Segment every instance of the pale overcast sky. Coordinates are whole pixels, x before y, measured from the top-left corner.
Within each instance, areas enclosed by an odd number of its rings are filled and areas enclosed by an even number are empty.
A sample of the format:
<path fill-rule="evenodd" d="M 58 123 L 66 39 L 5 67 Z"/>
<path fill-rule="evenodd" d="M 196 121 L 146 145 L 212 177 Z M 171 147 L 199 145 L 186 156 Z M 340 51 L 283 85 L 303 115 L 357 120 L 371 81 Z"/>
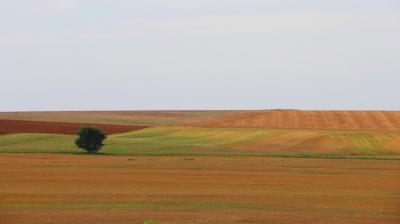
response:
<path fill-rule="evenodd" d="M 337 0 L 331 1 L 299 0 L 54 0 L 0 0 L 0 111 L 33 110 L 93 110 L 160 109 L 260 109 L 283 108 L 314 109 L 373 109 L 400 110 L 400 0 Z"/>

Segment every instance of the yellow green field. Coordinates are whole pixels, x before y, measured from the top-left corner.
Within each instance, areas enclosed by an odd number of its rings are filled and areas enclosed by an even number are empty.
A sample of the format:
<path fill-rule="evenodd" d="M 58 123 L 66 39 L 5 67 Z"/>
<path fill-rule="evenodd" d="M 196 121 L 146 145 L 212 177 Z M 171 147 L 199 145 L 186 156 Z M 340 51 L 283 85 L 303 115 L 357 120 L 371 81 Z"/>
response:
<path fill-rule="evenodd" d="M 275 155 L 310 156 L 325 155 L 333 157 L 335 155 L 390 155 L 394 157 L 400 154 L 400 132 L 346 131 L 302 130 L 270 129 L 238 128 L 206 128 L 184 127 L 152 127 L 136 131 L 120 134 L 110 135 L 105 142 L 105 146 L 100 153 L 107 154 L 134 155 L 224 155 L 228 156 L 239 155 Z M 76 153 L 80 152 L 73 143 L 75 136 L 71 135 L 47 134 L 21 134 L 0 135 L 0 152 L 59 153 Z"/>

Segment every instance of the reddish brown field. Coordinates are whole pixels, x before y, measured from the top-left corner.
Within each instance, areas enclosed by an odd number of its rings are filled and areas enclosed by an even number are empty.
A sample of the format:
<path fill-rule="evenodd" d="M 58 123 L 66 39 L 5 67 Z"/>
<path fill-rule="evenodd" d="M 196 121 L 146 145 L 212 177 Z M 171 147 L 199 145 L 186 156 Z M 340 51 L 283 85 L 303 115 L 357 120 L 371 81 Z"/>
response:
<path fill-rule="evenodd" d="M 83 124 L 73 123 L 53 122 L 33 121 L 11 120 L 0 120 L 0 134 L 25 133 L 41 133 L 64 134 L 76 134 L 78 129 L 83 126 L 92 126 L 100 128 L 108 134 L 122 133 L 142 129 L 147 127 L 145 126 L 127 126 L 119 125 L 97 124 Z"/>
<path fill-rule="evenodd" d="M 79 223 L 92 224 L 138 224 L 147 219 L 155 219 L 158 224 L 169 223 L 227 223 L 231 224 L 246 223 L 272 223 L 277 224 L 304 223 L 373 224 L 396 224 L 400 223 L 400 161 L 361 160 L 343 159 L 307 159 L 244 157 L 197 157 L 193 158 L 177 157 L 80 156 L 76 155 L 18 154 L 0 154 L 0 223 L 15 224 L 75 224 Z"/>
<path fill-rule="evenodd" d="M 55 122 L 91 123 L 100 124 L 134 125 L 147 126 L 172 125 L 180 125 L 187 122 L 206 118 L 208 119 L 223 116 L 232 113 L 236 113 L 236 111 L 174 111 L 169 111 L 70 111 L 48 112 L 0 112 L 0 119 L 23 120 L 48 121 Z"/>
<path fill-rule="evenodd" d="M 236 127 L 269 128 L 302 129 L 340 130 L 368 130 L 391 131 L 400 131 L 400 111 L 314 111 L 292 110 L 272 110 L 268 111 L 251 111 L 239 112 L 216 118 L 212 118 L 192 123 L 199 126 L 218 127 Z"/>

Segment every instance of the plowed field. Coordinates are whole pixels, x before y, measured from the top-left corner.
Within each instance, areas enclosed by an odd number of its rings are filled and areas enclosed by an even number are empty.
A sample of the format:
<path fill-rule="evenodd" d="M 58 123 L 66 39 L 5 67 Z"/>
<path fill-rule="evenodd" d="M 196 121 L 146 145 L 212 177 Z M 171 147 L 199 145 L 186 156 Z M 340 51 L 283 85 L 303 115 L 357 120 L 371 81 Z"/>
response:
<path fill-rule="evenodd" d="M 400 224 L 400 161 L 359 160 L 347 159 L 303 159 L 281 158 L 239 157 L 234 158 L 222 157 L 147 157 L 22 154 L 0 154 L 0 223 L 27 224 L 48 224 L 52 223 L 73 224 L 81 223 L 90 224 L 140 224 L 147 219 L 154 219 L 158 224 L 187 223 L 227 223 L 231 224 L 248 223 L 264 223 L 285 224 L 291 223 L 318 224 L 334 223 L 347 224 Z"/>
<path fill-rule="evenodd" d="M 299 129 L 345 130 L 368 130 L 391 131 L 400 131 L 400 111 L 327 111 L 297 110 L 264 110 L 262 111 L 96 111 L 74 112 L 14 112 L 0 113 L 0 119 L 45 121 L 60 122 L 90 123 L 101 124 L 135 125 L 144 126 L 179 126 L 222 127 L 270 128 Z"/>
<path fill-rule="evenodd" d="M 400 131 L 400 111 L 313 111 L 291 110 L 272 110 L 270 111 L 253 111 L 239 112 L 215 118 L 211 118 L 208 120 L 195 121 L 192 123 L 199 126 L 216 127 L 236 127 L 259 128 L 274 128 L 297 129 L 311 129 L 334 130 L 370 130 L 393 131 Z"/>
<path fill-rule="evenodd" d="M 119 125 L 97 124 L 85 124 L 71 123 L 53 122 L 33 121 L 11 120 L 0 120 L 0 134 L 25 133 L 40 133 L 63 134 L 76 134 L 78 129 L 83 126 L 91 126 L 100 128 L 108 134 L 122 133 L 142 129 L 147 127 L 143 126 L 127 126 Z"/>
<path fill-rule="evenodd" d="M 228 115 L 226 114 L 236 113 L 236 111 L 71 111 L 61 111 L 59 112 L 0 112 L 0 119 L 23 120 L 45 121 L 58 122 L 88 123 L 103 124 L 131 125 L 148 126 L 173 125 L 179 125 L 197 120 L 208 119 Z"/>

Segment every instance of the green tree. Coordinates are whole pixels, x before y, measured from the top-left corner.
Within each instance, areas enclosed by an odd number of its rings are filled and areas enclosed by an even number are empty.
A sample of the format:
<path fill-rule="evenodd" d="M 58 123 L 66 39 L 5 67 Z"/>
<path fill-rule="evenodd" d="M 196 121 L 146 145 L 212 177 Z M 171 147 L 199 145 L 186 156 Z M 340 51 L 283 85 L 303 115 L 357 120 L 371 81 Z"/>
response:
<path fill-rule="evenodd" d="M 83 127 L 79 129 L 78 133 L 78 137 L 75 141 L 75 143 L 79 148 L 83 149 L 89 153 L 95 153 L 100 150 L 103 145 L 103 141 L 107 138 L 106 134 L 101 130 L 93 127 Z"/>

